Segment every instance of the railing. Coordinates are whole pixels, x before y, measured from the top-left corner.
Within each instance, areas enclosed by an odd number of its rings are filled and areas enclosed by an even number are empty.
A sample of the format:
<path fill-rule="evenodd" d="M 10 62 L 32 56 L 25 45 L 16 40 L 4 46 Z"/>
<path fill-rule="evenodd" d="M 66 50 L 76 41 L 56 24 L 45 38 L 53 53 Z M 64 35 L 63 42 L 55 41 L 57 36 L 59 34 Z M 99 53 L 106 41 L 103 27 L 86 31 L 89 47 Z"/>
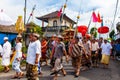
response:
<path fill-rule="evenodd" d="M 65 30 L 69 28 L 70 27 L 64 26 L 59 27 L 61 26 L 50 26 L 48 27 L 42 27 L 42 31 L 45 32 L 45 31 L 50 32 L 57 32 L 58 30 L 59 28 L 61 33 L 64 29 Z"/>

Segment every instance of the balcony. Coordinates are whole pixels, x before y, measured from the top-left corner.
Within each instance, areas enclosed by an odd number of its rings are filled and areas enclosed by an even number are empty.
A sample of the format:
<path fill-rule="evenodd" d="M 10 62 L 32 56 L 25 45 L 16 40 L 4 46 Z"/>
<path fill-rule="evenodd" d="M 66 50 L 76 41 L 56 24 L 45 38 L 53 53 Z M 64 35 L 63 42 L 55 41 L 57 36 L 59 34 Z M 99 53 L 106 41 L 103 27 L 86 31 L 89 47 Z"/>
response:
<path fill-rule="evenodd" d="M 60 28 L 60 32 L 61 32 L 69 28 L 70 27 L 64 26 L 50 26 L 48 27 L 42 27 L 42 31 L 45 32 L 45 31 L 50 32 L 57 32 Z"/>

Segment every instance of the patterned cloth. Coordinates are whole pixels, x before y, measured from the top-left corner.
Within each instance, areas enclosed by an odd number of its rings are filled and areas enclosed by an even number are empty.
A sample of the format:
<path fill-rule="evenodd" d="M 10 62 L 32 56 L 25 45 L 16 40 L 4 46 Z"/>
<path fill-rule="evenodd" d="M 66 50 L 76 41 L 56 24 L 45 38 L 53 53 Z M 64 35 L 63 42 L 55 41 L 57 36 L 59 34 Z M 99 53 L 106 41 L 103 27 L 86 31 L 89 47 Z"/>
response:
<path fill-rule="evenodd" d="M 26 77 L 30 80 L 36 80 L 36 78 L 38 75 L 38 66 L 37 65 L 33 65 L 28 63 L 26 65 L 26 69 L 27 73 L 26 71 Z"/>
<path fill-rule="evenodd" d="M 72 57 L 72 66 L 75 67 L 80 68 L 81 64 L 81 56 L 79 57 L 75 57 L 77 58 Z"/>
<path fill-rule="evenodd" d="M 96 51 L 91 51 L 91 55 L 92 63 L 93 65 L 98 63 L 98 54 L 96 54 Z"/>
<path fill-rule="evenodd" d="M 77 44 L 73 44 L 72 49 L 71 47 L 72 50 L 71 51 L 72 63 L 73 67 L 79 69 L 81 65 L 82 52 L 82 50 L 81 46 L 80 46 Z"/>
<path fill-rule="evenodd" d="M 90 58 L 90 56 L 88 55 L 82 54 L 81 62 L 82 66 L 87 66 L 89 67 L 91 65 Z M 89 66 L 88 66 L 88 65 L 89 65 Z"/>
<path fill-rule="evenodd" d="M 71 53 L 72 57 L 78 57 L 82 55 L 82 47 L 77 44 L 74 44 L 72 48 L 72 52 Z"/>

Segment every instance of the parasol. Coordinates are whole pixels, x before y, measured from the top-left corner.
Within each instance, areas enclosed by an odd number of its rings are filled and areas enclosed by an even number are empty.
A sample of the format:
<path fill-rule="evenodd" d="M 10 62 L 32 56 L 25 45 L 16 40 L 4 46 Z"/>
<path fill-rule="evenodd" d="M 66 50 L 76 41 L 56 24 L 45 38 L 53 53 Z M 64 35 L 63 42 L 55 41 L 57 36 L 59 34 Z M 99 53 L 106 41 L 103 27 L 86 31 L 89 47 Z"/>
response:
<path fill-rule="evenodd" d="M 103 26 L 98 28 L 98 31 L 100 34 L 104 34 L 109 32 L 109 28 L 107 26 Z"/>

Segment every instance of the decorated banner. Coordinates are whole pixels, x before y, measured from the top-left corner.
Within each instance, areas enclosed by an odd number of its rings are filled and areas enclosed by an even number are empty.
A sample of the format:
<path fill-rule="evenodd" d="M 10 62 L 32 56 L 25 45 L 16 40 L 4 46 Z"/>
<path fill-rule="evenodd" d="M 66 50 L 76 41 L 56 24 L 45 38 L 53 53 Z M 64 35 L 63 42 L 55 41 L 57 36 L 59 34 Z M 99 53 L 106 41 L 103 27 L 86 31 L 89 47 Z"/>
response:
<path fill-rule="evenodd" d="M 25 31 L 24 24 L 22 20 L 22 16 L 18 16 L 18 18 L 16 24 L 15 30 L 20 34 L 24 31 Z"/>

